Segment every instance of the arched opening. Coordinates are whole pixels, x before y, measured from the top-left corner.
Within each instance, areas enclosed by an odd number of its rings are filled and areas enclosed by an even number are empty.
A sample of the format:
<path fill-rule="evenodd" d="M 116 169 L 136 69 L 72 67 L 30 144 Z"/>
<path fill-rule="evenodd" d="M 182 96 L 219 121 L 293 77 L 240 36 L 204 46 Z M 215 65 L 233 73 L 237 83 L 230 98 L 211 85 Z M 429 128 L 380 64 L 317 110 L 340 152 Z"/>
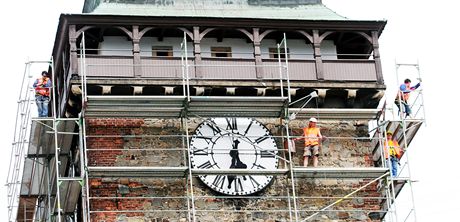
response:
<path fill-rule="evenodd" d="M 278 53 L 277 44 L 281 43 L 284 37 L 284 34 L 286 34 L 287 48 L 287 53 L 288 59 L 299 60 L 308 60 L 313 59 L 313 48 L 312 44 L 308 38 L 298 32 L 292 31 L 273 31 L 264 36 L 261 42 L 261 53 L 263 59 L 278 59 Z M 281 45 L 280 50 L 280 56 L 283 60 L 286 55 L 284 45 Z M 265 33 L 262 30 L 261 33 Z"/>
<path fill-rule="evenodd" d="M 86 66 L 84 70 L 86 72 L 86 76 L 92 77 L 96 76 L 101 77 L 111 76 L 130 77 L 134 75 L 133 62 L 133 44 L 129 34 L 130 29 L 121 27 L 105 27 L 107 26 L 91 27 L 86 26 L 78 30 L 81 34 L 77 38 L 77 54 L 81 54 L 81 43 L 84 35 L 85 41 L 85 55 L 86 53 L 85 62 Z M 78 73 L 82 73 L 81 67 L 81 63 L 78 63 Z"/>
<path fill-rule="evenodd" d="M 177 28 L 171 27 L 157 27 L 153 28 L 149 27 L 140 27 L 138 31 L 149 30 L 142 34 L 140 41 L 140 52 L 141 56 L 145 58 L 149 57 L 162 58 L 172 58 L 174 57 L 179 58 L 182 54 L 181 45 L 183 41 L 184 37 L 184 31 Z M 193 43 L 187 35 L 187 45 L 188 57 L 193 57 Z"/>
<path fill-rule="evenodd" d="M 358 33 L 354 32 L 334 32 L 325 37 L 321 43 L 321 54 L 323 59 L 369 59 L 373 51 L 373 47 L 371 43 L 362 35 Z"/>
<path fill-rule="evenodd" d="M 215 79 L 252 79 L 256 78 L 256 74 L 253 42 L 251 40 L 246 34 L 239 30 L 235 29 L 213 29 L 203 27 L 199 30 L 204 35 L 200 42 L 201 52 L 201 64 L 195 68 L 201 73 L 202 78 Z"/>
<path fill-rule="evenodd" d="M 252 40 L 248 36 L 242 32 L 238 30 L 234 29 L 214 29 L 206 34 L 201 40 L 200 44 L 201 48 L 201 54 L 203 58 L 225 58 L 248 59 L 254 59 L 254 49 Z M 205 29 L 204 27 L 201 31 L 202 33 Z"/>
<path fill-rule="evenodd" d="M 84 31 L 85 40 L 85 44 L 86 54 L 92 55 L 115 56 L 133 56 L 133 46 L 132 41 L 128 34 L 124 31 L 116 27 L 93 27 L 95 28 L 90 28 Z M 77 40 L 77 46 L 80 47 L 80 43 L 82 39 L 83 35 L 80 35 Z"/>
<path fill-rule="evenodd" d="M 264 68 L 264 73 L 263 71 L 264 78 L 271 79 L 280 79 L 279 57 L 284 62 L 286 55 L 289 62 L 289 76 L 290 80 L 316 80 L 316 71 L 313 53 L 313 46 L 310 40 L 304 35 L 299 32 L 293 31 L 274 31 L 267 33 L 267 31 L 260 31 L 263 38 L 261 42 L 261 51 Z M 286 33 L 286 50 L 284 44 L 280 46 L 280 50 L 279 54 L 277 45 L 283 41 L 284 35 Z M 286 77 L 285 69 L 282 69 L 282 75 Z"/>
<path fill-rule="evenodd" d="M 191 61 L 193 57 L 193 43 L 190 37 L 186 34 L 187 40 L 187 49 L 180 47 L 184 40 L 184 31 L 177 28 L 167 27 L 139 27 L 139 32 L 141 36 L 139 45 L 140 49 L 140 56 L 142 72 L 142 76 L 150 78 L 162 78 L 181 79 L 183 75 L 182 58 L 185 54 L 185 49 L 187 52 L 187 56 Z M 189 68 L 189 76 L 194 77 L 194 68 Z"/>

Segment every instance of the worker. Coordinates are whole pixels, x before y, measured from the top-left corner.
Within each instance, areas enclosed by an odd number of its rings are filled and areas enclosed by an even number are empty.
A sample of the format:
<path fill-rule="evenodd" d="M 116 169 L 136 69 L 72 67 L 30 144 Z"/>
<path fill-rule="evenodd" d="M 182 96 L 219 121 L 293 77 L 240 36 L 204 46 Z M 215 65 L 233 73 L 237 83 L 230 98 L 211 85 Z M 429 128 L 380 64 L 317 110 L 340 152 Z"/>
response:
<path fill-rule="evenodd" d="M 384 145 L 384 152 L 385 158 L 391 169 L 391 175 L 395 177 L 397 176 L 398 167 L 400 158 L 401 158 L 403 152 L 401 150 L 399 145 L 397 141 L 393 139 L 393 133 L 391 132 L 387 132 L 386 135 L 386 139 Z"/>
<path fill-rule="evenodd" d="M 318 166 L 318 160 L 320 148 L 321 145 L 320 142 L 323 138 L 321 134 L 320 130 L 317 126 L 317 122 L 318 122 L 316 118 L 313 117 L 309 119 L 309 122 L 307 127 L 303 128 L 303 136 L 304 137 L 295 139 L 295 140 L 299 140 L 303 139 L 305 141 L 305 145 L 303 157 L 304 157 L 303 164 L 304 167 L 307 167 L 309 162 L 309 158 L 312 157 L 313 161 L 313 166 L 316 167 Z"/>
<path fill-rule="evenodd" d="M 405 79 L 403 84 L 400 85 L 398 93 L 395 99 L 395 103 L 397 106 L 402 119 L 403 114 L 405 114 L 405 117 L 411 117 L 411 109 L 409 104 L 409 100 L 410 92 L 414 91 L 415 90 L 419 87 L 420 87 L 420 83 L 416 84 L 415 86 L 411 86 L 411 80 L 409 79 Z"/>
<path fill-rule="evenodd" d="M 49 77 L 48 76 L 48 72 L 44 70 L 41 74 L 41 77 L 37 78 L 34 83 L 33 86 L 35 90 L 36 106 L 37 104 L 38 112 L 38 116 L 41 117 L 48 117 L 48 107 L 50 99 L 50 95 L 51 81 Z"/>

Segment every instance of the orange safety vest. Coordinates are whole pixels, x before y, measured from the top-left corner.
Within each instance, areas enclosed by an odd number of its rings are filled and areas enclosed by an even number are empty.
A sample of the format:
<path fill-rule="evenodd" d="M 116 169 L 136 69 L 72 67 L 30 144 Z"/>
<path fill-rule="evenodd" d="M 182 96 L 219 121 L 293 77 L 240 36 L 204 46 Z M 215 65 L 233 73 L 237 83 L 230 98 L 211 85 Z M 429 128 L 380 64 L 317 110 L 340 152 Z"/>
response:
<path fill-rule="evenodd" d="M 401 87 L 400 88 L 396 97 L 395 100 L 399 102 L 399 101 L 401 98 L 403 102 L 409 102 L 410 92 L 418 88 L 419 86 L 419 84 L 413 87 L 408 87 L 404 84 L 403 84 L 399 86 Z M 405 90 L 406 88 L 405 92 L 401 91 L 401 89 L 404 85 Z"/>
<path fill-rule="evenodd" d="M 46 78 L 43 82 L 43 78 L 39 78 L 38 80 L 37 87 L 35 89 L 36 94 L 39 95 L 45 96 L 49 97 L 50 93 L 50 89 L 42 86 L 48 84 L 49 78 Z"/>
<path fill-rule="evenodd" d="M 303 128 L 303 134 L 305 138 L 305 146 L 314 146 L 319 144 L 319 141 L 320 129 L 315 127 L 316 128 L 311 128 L 305 127 L 307 128 Z"/>
<path fill-rule="evenodd" d="M 387 160 L 389 155 L 392 156 L 399 158 L 401 157 L 401 150 L 397 141 L 395 140 L 391 140 L 389 141 L 385 141 L 384 147 L 384 151 L 385 157 Z"/>
<path fill-rule="evenodd" d="M 395 100 L 399 102 L 400 98 L 401 98 L 403 102 L 405 102 L 409 101 L 409 99 L 410 93 L 404 93 L 400 91 L 399 92 L 399 96 L 397 93 L 397 95 L 395 99 Z"/>

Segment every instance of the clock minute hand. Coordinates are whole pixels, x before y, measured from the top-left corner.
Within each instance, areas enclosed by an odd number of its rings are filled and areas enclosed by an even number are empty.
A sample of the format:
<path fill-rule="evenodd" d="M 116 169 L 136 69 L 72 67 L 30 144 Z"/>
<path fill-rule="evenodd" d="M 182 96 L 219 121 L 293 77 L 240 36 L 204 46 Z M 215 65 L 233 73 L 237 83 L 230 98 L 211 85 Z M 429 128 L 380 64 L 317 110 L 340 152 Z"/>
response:
<path fill-rule="evenodd" d="M 241 162 L 239 158 L 238 145 L 240 142 L 238 140 L 234 140 L 232 144 L 232 148 L 229 153 L 229 154 L 232 158 L 231 164 L 230 166 L 231 170 L 233 168 L 237 168 L 239 162 Z"/>
<path fill-rule="evenodd" d="M 232 148 L 229 153 L 232 159 L 231 160 L 231 164 L 229 168 L 232 169 L 237 168 L 237 166 L 239 158 L 239 154 L 237 148 L 239 142 L 238 140 L 234 140 L 232 144 Z M 236 176 L 234 175 L 228 175 L 227 177 L 228 181 L 228 185 L 227 188 L 230 189 L 232 184 L 235 179 Z"/>
<path fill-rule="evenodd" d="M 234 168 L 241 169 L 246 169 L 247 167 L 247 165 L 242 162 L 239 157 L 238 144 L 240 143 L 237 138 L 236 140 L 234 140 L 232 144 L 232 148 L 229 153 L 232 158 L 230 169 L 236 169 Z M 229 175 L 227 176 L 228 180 L 228 188 L 230 189 L 232 184 L 236 177 L 235 175 Z M 246 180 L 246 177 L 245 176 L 241 177 L 245 180 Z"/>
<path fill-rule="evenodd" d="M 241 143 L 237 140 L 239 139 L 235 140 L 234 141 L 234 149 L 236 149 L 236 168 L 245 169 L 247 168 L 247 165 L 242 162 L 239 157 L 238 146 L 238 144 Z"/>

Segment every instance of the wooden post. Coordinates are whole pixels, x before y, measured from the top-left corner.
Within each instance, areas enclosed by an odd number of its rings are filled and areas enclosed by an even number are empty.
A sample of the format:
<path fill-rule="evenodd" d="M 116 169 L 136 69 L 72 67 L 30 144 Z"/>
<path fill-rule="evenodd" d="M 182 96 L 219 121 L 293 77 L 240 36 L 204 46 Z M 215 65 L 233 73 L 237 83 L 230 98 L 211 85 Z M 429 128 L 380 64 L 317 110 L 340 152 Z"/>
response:
<path fill-rule="evenodd" d="M 315 60 L 316 74 L 317 80 L 324 80 L 324 72 L 322 60 L 320 46 L 321 48 L 321 42 L 319 34 L 319 30 L 313 30 L 313 37 L 314 55 Z"/>
<path fill-rule="evenodd" d="M 377 82 L 380 84 L 384 84 L 382 67 L 379 50 L 378 36 L 378 32 L 373 30 L 372 35 L 373 54 L 373 55 L 375 63 L 376 76 Z"/>
<path fill-rule="evenodd" d="M 202 64 L 201 49 L 200 42 L 201 40 L 199 27 L 195 26 L 193 28 L 193 37 L 194 49 L 195 67 L 195 76 L 198 78 L 202 78 L 202 67 L 199 66 Z"/>
<path fill-rule="evenodd" d="M 70 53 L 70 60 L 71 74 L 78 74 L 78 64 L 77 47 L 76 43 L 77 39 L 76 32 L 76 26 L 74 25 L 69 25 L 69 35 Z"/>
<path fill-rule="evenodd" d="M 139 26 L 132 26 L 132 32 L 133 52 L 133 66 L 134 77 L 142 77 L 142 71 L 140 53 L 140 41 L 139 30 Z"/>
<path fill-rule="evenodd" d="M 264 75 L 263 74 L 263 66 L 262 68 L 263 63 L 261 53 L 260 43 L 261 44 L 259 33 L 259 28 L 253 28 L 253 38 L 254 50 L 254 54 L 256 69 L 256 75 L 257 79 L 262 79 Z"/>

